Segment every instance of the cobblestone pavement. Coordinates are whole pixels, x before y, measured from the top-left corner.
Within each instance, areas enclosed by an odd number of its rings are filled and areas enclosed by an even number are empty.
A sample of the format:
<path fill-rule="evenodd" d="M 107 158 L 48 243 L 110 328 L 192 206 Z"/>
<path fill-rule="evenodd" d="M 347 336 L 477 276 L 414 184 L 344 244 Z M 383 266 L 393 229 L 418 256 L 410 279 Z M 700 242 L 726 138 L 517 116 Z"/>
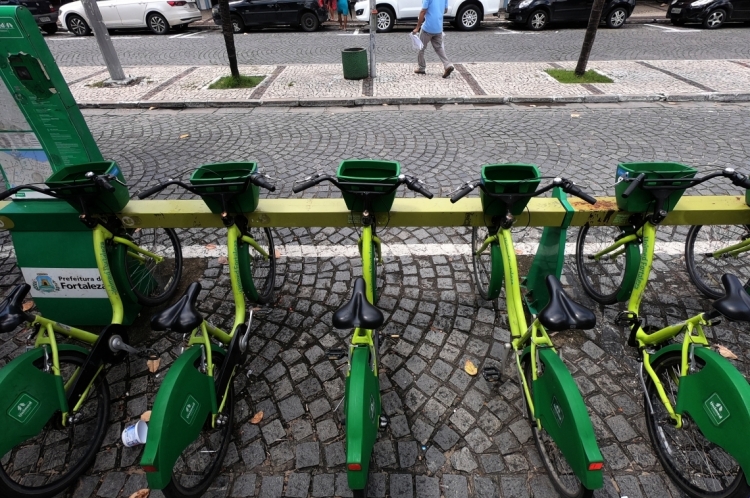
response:
<path fill-rule="evenodd" d="M 84 105 L 116 104 L 149 106 L 153 103 L 166 101 L 181 106 L 192 103 L 252 101 L 255 105 L 272 103 L 278 105 L 280 100 L 290 102 L 327 102 L 331 99 L 355 99 L 373 97 L 402 103 L 406 100 L 430 98 L 448 99 L 479 98 L 529 99 L 534 98 L 603 98 L 651 100 L 671 98 L 712 99 L 719 95 L 746 100 L 750 97 L 750 60 L 734 60 L 682 61 L 591 61 L 588 67 L 611 77 L 614 83 L 582 84 L 561 84 L 544 71 L 557 67 L 573 69 L 576 63 L 474 63 L 460 64 L 450 78 L 442 78 L 443 68 L 439 63 L 429 63 L 425 75 L 414 74 L 414 64 L 380 63 L 376 79 L 346 80 L 340 65 L 328 64 L 273 66 L 240 66 L 241 74 L 265 76 L 265 80 L 256 88 L 229 90 L 209 90 L 208 86 L 219 77 L 229 75 L 229 68 L 220 66 L 165 66 L 153 67 L 137 66 L 124 68 L 128 74 L 142 78 L 141 84 L 127 87 L 102 87 L 100 83 L 108 76 L 103 66 L 69 66 L 61 69 L 77 102 Z"/>
<path fill-rule="evenodd" d="M 719 30 L 702 30 L 695 27 L 674 27 L 662 25 L 629 24 L 618 30 L 599 29 L 590 60 L 641 60 L 750 59 L 750 30 L 741 25 L 728 25 Z M 483 28 L 474 32 L 446 31 L 445 47 L 452 62 L 541 62 L 578 60 L 585 30 L 579 25 L 535 33 L 503 25 Z M 346 35 L 335 32 L 302 33 L 288 30 L 254 32 L 235 37 L 239 64 L 341 64 L 341 49 L 352 47 L 368 47 L 369 34 L 350 31 Z M 114 45 L 122 64 L 127 66 L 202 65 L 226 65 L 226 51 L 221 33 L 211 30 L 177 38 L 119 34 L 114 37 Z M 66 33 L 45 37 L 59 66 L 92 66 L 105 65 L 94 38 L 76 38 Z M 416 55 L 407 39 L 408 27 L 399 27 L 391 33 L 376 35 L 377 62 L 415 63 Z M 428 49 L 428 61 L 437 61 L 436 56 Z"/>
<path fill-rule="evenodd" d="M 315 170 L 332 171 L 339 160 L 351 157 L 385 157 L 401 161 L 406 172 L 417 174 L 443 194 L 466 178 L 474 178 L 481 163 L 511 161 L 538 163 L 544 175 L 565 173 L 599 195 L 611 193 L 615 166 L 619 161 L 673 159 L 706 169 L 729 165 L 747 168 L 749 122 L 747 105 L 651 105 L 469 108 L 443 106 L 438 110 L 384 110 L 380 112 L 332 109 L 178 112 L 88 111 L 84 114 L 105 156 L 117 159 L 134 191 L 164 178 L 175 177 L 202 162 L 239 159 L 257 160 L 281 187 L 274 196 L 292 196 L 290 181 Z M 539 460 L 522 407 L 519 386 L 510 371 L 503 382 L 491 385 L 462 371 L 467 358 L 480 366 L 494 363 L 509 334 L 504 307 L 478 299 L 470 277 L 469 234 L 465 229 L 384 229 L 386 290 L 378 305 L 387 316 L 385 331 L 401 333 L 400 341 L 387 341 L 382 350 L 384 410 L 392 419 L 375 447 L 370 496 L 386 497 L 555 497 Z M 256 317 L 248 367 L 252 373 L 237 377 L 234 438 L 222 473 L 209 495 L 218 497 L 347 496 L 343 433 L 337 408 L 344 392 L 343 368 L 325 357 L 323 350 L 346 340 L 330 326 L 332 312 L 347 299 L 352 279 L 362 272 L 357 260 L 327 255 L 324 250 L 355 245 L 357 229 L 276 229 L 274 235 L 281 249 L 274 304 Z M 624 332 L 611 324 L 618 307 L 597 310 L 598 326 L 594 331 L 558 333 L 554 337 L 587 402 L 606 464 L 605 487 L 596 497 L 679 497 L 657 462 L 647 436 L 633 353 L 624 346 Z M 94 466 L 66 497 L 125 497 L 145 484 L 137 464 L 141 448 L 125 449 L 118 440 L 121 429 L 150 406 L 161 378 L 179 349 L 181 337 L 155 335 L 146 330 L 143 316 L 134 331 L 136 340 L 162 351 L 159 375 L 150 374 L 141 358 L 108 370 L 112 394 L 112 425 Z M 644 308 L 651 324 L 672 322 L 704 310 L 708 304 L 688 282 L 680 252 L 659 250 Z M 215 258 L 186 262 L 204 286 L 200 309 L 213 324 L 225 324 L 231 315 L 227 268 Z M 741 324 L 723 324 L 708 330 L 712 339 L 736 352 L 740 371 L 749 375 L 750 344 Z M 451 244 L 466 251 L 435 253 L 425 256 L 394 256 L 403 245 Z M 24 351 L 25 333 L 0 337 L 0 365 Z M 222 229 L 181 232 L 185 247 L 221 242 Z M 564 283 L 572 295 L 591 308 L 594 304 L 581 293 L 570 258 L 565 262 Z M 9 257 L 3 261 L 3 293 L 21 277 Z M 681 242 L 688 227 L 664 228 L 659 241 Z M 733 190 L 724 184 L 710 183 L 699 193 L 725 193 Z M 299 247 L 319 247 L 317 258 L 292 256 Z M 517 240 L 534 241 L 539 231 L 518 229 Z M 330 188 L 320 187 L 308 196 L 338 197 Z M 260 409 L 265 415 L 259 426 L 248 421 Z"/>

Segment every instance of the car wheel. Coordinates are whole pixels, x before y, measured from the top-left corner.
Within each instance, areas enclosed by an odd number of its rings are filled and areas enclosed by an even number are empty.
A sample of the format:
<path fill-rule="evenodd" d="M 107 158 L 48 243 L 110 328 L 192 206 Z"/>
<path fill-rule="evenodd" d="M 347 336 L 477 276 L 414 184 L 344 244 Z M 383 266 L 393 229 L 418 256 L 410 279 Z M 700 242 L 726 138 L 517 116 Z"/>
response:
<path fill-rule="evenodd" d="M 672 18 L 670 21 L 673 25 L 677 26 L 681 26 L 685 24 L 685 20 Z"/>
<path fill-rule="evenodd" d="M 395 15 L 391 9 L 386 7 L 378 7 L 377 10 L 376 24 L 377 28 L 376 33 L 383 33 L 392 31 L 395 23 Z"/>
<path fill-rule="evenodd" d="M 164 35 L 168 33 L 170 29 L 170 26 L 166 19 L 160 14 L 156 13 L 151 13 L 147 19 L 147 23 L 150 30 L 155 34 L 160 35 Z"/>
<path fill-rule="evenodd" d="M 46 34 L 51 35 L 55 34 L 58 30 L 58 28 L 56 24 L 46 24 L 41 27 L 41 28 Z"/>
<path fill-rule="evenodd" d="M 456 26 L 459 30 L 468 31 L 477 29 L 480 25 L 482 19 L 481 10 L 475 4 L 470 4 L 463 7 L 458 11 L 456 19 Z"/>
<path fill-rule="evenodd" d="M 547 12 L 543 9 L 539 9 L 532 12 L 528 19 L 527 24 L 528 28 L 534 31 L 539 31 L 544 29 L 548 23 L 549 17 Z"/>
<path fill-rule="evenodd" d="M 316 31 L 319 27 L 319 20 L 315 14 L 311 12 L 304 12 L 300 19 L 300 26 L 303 31 L 308 32 L 312 32 Z"/>
<path fill-rule="evenodd" d="M 244 23 L 242 19 L 239 15 L 232 14 L 230 17 L 233 33 L 237 34 L 244 32 L 245 28 Z"/>
<path fill-rule="evenodd" d="M 726 12 L 722 9 L 717 9 L 710 12 L 703 22 L 703 27 L 707 29 L 717 29 L 722 26 L 726 18 Z"/>
<path fill-rule="evenodd" d="M 628 16 L 627 10 L 623 7 L 617 7 L 611 11 L 608 15 L 606 19 L 606 23 L 609 28 L 617 29 L 623 26 Z"/>
<path fill-rule="evenodd" d="M 91 34 L 91 29 L 85 20 L 81 16 L 74 14 L 70 14 L 66 20 L 66 24 L 68 31 L 72 33 L 76 36 L 87 36 Z"/>

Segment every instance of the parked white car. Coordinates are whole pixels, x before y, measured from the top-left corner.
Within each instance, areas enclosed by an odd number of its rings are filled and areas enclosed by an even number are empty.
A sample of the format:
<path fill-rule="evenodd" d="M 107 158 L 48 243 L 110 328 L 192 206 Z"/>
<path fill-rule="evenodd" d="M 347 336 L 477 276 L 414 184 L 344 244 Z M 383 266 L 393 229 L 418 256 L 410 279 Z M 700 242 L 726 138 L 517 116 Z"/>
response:
<path fill-rule="evenodd" d="M 106 29 L 148 28 L 154 33 L 162 35 L 168 33 L 172 27 L 178 29 L 187 27 L 189 23 L 200 20 L 202 16 L 194 1 L 174 0 L 96 0 Z M 60 23 L 76 36 L 86 36 L 91 34 L 91 29 L 81 1 L 74 2 L 62 5 L 59 10 Z"/>
<path fill-rule="evenodd" d="M 485 15 L 494 15 L 499 11 L 501 4 L 500 0 L 448 0 L 448 12 L 444 15 L 444 20 L 453 24 L 459 30 L 473 30 L 478 28 Z M 422 5 L 422 0 L 376 0 L 377 14 L 377 32 L 382 33 L 391 31 L 396 23 L 405 23 L 416 24 Z M 360 0 L 355 5 L 354 9 L 356 18 L 361 21 L 369 22 L 370 16 L 370 5 L 369 0 Z"/>

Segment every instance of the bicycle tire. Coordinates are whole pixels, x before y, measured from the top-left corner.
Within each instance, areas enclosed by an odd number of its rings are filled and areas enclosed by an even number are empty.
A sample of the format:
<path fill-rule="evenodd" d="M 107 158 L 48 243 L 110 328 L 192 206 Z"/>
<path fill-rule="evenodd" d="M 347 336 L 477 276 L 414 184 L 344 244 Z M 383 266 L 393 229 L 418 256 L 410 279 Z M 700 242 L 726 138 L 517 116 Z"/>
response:
<path fill-rule="evenodd" d="M 614 226 L 591 226 L 587 224 L 581 227 L 578 234 L 576 245 L 576 262 L 578 277 L 585 292 L 595 301 L 603 305 L 609 305 L 617 302 L 617 296 L 623 284 L 626 268 L 626 261 L 625 254 L 621 254 L 613 261 L 608 259 L 594 260 L 591 256 L 614 243 L 616 238 L 622 233 L 622 228 Z"/>
<path fill-rule="evenodd" d="M 543 464 L 546 469 L 550 481 L 561 497 L 568 498 L 592 498 L 594 491 L 585 488 L 570 467 L 554 441 L 543 429 L 538 429 L 529 405 L 525 402 L 531 426 L 532 433 L 538 453 Z M 530 355 L 526 355 L 522 363 L 532 400 L 534 396 Z M 560 472 L 569 472 L 568 474 L 561 476 Z M 557 453 L 551 456 L 551 452 Z"/>
<path fill-rule="evenodd" d="M 690 228 L 687 236 L 685 246 L 685 260 L 689 277 L 699 291 L 705 296 L 712 299 L 718 299 L 724 296 L 725 291 L 720 279 L 724 274 L 729 273 L 737 276 L 740 280 L 750 282 L 750 251 L 741 253 L 739 257 L 728 257 L 714 258 L 711 254 L 718 250 L 740 242 L 750 237 L 750 225 L 695 225 Z M 699 251 L 695 252 L 697 242 Z"/>
<path fill-rule="evenodd" d="M 127 246 L 122 246 L 118 253 L 123 260 L 128 285 L 140 305 L 150 307 L 159 306 L 172 298 L 177 290 L 182 273 L 183 258 L 179 239 L 174 229 L 156 228 L 126 230 L 125 237 L 140 247 L 165 258 L 161 263 L 157 263 L 151 258 L 143 254 L 139 255 L 144 261 L 128 256 Z"/>
<path fill-rule="evenodd" d="M 251 246 L 240 240 L 238 246 L 238 257 L 247 259 L 244 263 L 240 263 L 239 267 L 241 272 L 246 268 L 250 269 L 252 282 L 257 298 L 248 288 L 243 289 L 247 300 L 261 304 L 268 304 L 272 299 L 275 284 L 276 270 L 276 260 L 275 247 L 271 230 L 267 227 L 248 227 L 248 235 L 258 243 L 268 254 L 270 258 L 266 259 Z M 247 282 L 247 278 L 242 278 L 242 282 Z"/>
<path fill-rule="evenodd" d="M 11 457 L 2 459 L 5 463 L 0 464 L 0 496 L 7 498 L 51 498 L 66 490 L 92 465 L 107 432 L 110 410 L 110 398 L 108 385 L 104 375 L 99 375 L 94 382 L 94 387 L 79 413 L 84 414 L 84 419 L 67 427 L 60 427 L 59 412 L 55 413 L 40 434 L 11 450 Z M 63 377 L 63 383 L 85 362 L 87 355 L 79 351 L 61 350 L 59 356 L 61 373 Z M 35 440 L 46 446 L 46 451 L 38 451 L 36 464 L 18 469 L 27 473 L 13 475 L 15 469 L 9 471 L 9 467 L 15 463 L 18 452 L 32 448 L 32 455 Z M 19 484 L 27 474 L 37 478 L 44 472 L 49 472 L 51 481 L 47 478 L 41 486 L 30 486 Z M 55 463 L 60 457 L 64 458 L 67 471 L 60 471 L 60 465 L 45 469 L 48 462 Z M 41 369 L 43 360 L 39 358 L 37 366 Z M 74 458 L 78 458 L 77 462 L 68 462 Z M 47 445 L 45 441 L 53 441 Z M 92 409 L 97 410 L 94 415 Z"/>
<path fill-rule="evenodd" d="M 644 403 L 647 429 L 658 458 L 667 474 L 678 487 L 692 498 L 744 498 L 750 495 L 750 488 L 738 463 L 718 446 L 706 440 L 696 424 L 692 422 L 687 414 L 683 414 L 683 429 L 677 429 L 672 426 L 666 410 L 661 402 L 652 379 L 649 375 L 645 375 L 646 389 L 644 396 Z M 679 378 L 682 359 L 680 350 L 666 352 L 655 361 L 652 367 L 662 383 L 672 405 L 676 407 L 677 387 L 674 381 L 675 375 Z M 727 486 L 719 492 L 700 488 L 700 483 L 709 488 L 708 482 L 715 484 L 725 483 L 728 481 L 715 478 L 723 468 L 730 467 L 736 472 Z M 684 441 L 690 443 L 692 447 L 682 452 L 681 445 Z M 687 469 L 678 469 L 682 461 L 691 463 Z M 703 367 L 702 361 L 696 357 L 696 367 Z M 650 399 L 655 413 L 650 413 L 648 399 Z M 706 469 L 695 469 L 699 465 L 706 464 Z M 700 471 L 708 470 L 708 478 Z M 719 472 L 711 471 L 710 466 Z M 697 450 L 699 457 L 695 458 Z M 720 459 L 719 466 L 715 464 Z"/>
<path fill-rule="evenodd" d="M 371 252 L 371 276 L 373 284 L 373 304 L 377 304 L 385 288 L 385 282 L 384 267 L 382 272 L 378 272 L 378 261 L 375 242 L 374 244 L 373 242 Z M 383 247 L 381 243 L 381 252 Z"/>
<path fill-rule="evenodd" d="M 489 235 L 489 230 L 485 227 L 472 227 L 472 241 L 471 245 L 472 251 L 472 258 L 473 278 L 477 292 L 485 300 L 490 300 L 489 291 L 492 269 L 491 255 L 489 250 L 485 250 L 481 255 L 477 255 L 478 250 Z"/>
<path fill-rule="evenodd" d="M 226 416 L 227 423 L 218 429 L 211 426 L 212 414 L 209 412 L 206 422 L 197 440 L 188 446 L 178 458 L 172 473 L 172 479 L 162 491 L 166 498 L 200 498 L 205 494 L 221 470 L 231 439 L 234 414 L 234 399 L 233 384 L 230 380 L 227 398 L 222 415 Z M 213 351 L 214 368 L 218 371 L 225 359 L 223 354 Z M 182 473 L 182 469 L 194 471 L 200 463 L 209 460 L 205 470 L 198 475 L 194 473 Z M 213 455 L 212 457 L 204 458 L 204 454 Z"/>

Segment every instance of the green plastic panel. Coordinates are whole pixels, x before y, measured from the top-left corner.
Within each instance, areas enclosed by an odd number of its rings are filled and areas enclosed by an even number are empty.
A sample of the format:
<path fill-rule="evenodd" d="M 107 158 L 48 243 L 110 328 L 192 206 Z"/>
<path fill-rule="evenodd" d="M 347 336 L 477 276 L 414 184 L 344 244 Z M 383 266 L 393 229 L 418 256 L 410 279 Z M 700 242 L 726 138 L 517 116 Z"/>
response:
<path fill-rule="evenodd" d="M 252 263 L 250 255 L 251 251 L 255 253 L 255 249 L 251 248 L 248 244 L 239 239 L 237 240 L 238 246 L 238 263 L 241 283 L 243 292 L 245 296 L 251 303 L 258 303 L 258 293 L 252 277 Z M 270 255 L 270 257 L 274 257 L 274 255 Z"/>
<path fill-rule="evenodd" d="M 192 443 L 196 440 L 209 416 L 217 410 L 217 405 L 214 380 L 197 370 L 196 363 L 201 357 L 201 346 L 196 345 L 188 349 L 177 358 L 167 373 L 154 401 L 146 443 L 140 465 L 155 467 L 157 472 L 146 472 L 150 489 L 162 489 L 170 482 L 174 466 L 180 454 Z M 224 350 L 213 346 L 213 351 L 225 354 Z"/>
<path fill-rule="evenodd" d="M 572 469 L 587 489 L 600 489 L 603 485 L 602 471 L 589 471 L 588 467 L 590 463 L 603 462 L 603 458 L 597 444 L 595 433 L 583 399 L 573 378 L 566 366 L 553 350 L 546 348 L 538 349 L 539 359 L 544 366 L 544 373 L 533 384 L 535 415 L 541 421 L 542 425 L 558 446 Z"/>
<path fill-rule="evenodd" d="M 360 471 L 348 471 L 348 482 L 350 489 L 364 489 L 366 485 L 370 459 L 378 433 L 381 404 L 378 378 L 372 372 L 369 348 L 365 346 L 354 347 L 351 362 L 351 370 L 346 382 L 346 438 L 347 464 L 358 463 L 362 466 Z"/>
<path fill-rule="evenodd" d="M 641 248 L 639 244 L 635 243 L 630 243 L 625 246 L 625 272 L 621 286 L 616 298 L 618 302 L 624 302 L 629 300 L 633 290 L 637 277 L 641 260 Z"/>
<path fill-rule="evenodd" d="M 488 300 L 492 300 L 498 298 L 502 289 L 504 282 L 504 269 L 501 249 L 499 243 L 495 241 L 491 243 L 488 249 L 490 251 L 491 269 L 490 281 L 488 285 Z"/>
<path fill-rule="evenodd" d="M 0 390 L 3 394 L 0 401 L 0 425 L 3 429 L 0 433 L 0 454 L 4 455 L 14 447 L 26 440 L 37 435 L 56 412 L 69 411 L 63 394 L 64 389 L 61 377 L 43 371 L 33 363 L 43 358 L 43 349 L 35 348 L 19 356 L 0 369 Z M 72 345 L 60 345 L 57 351 L 74 350 L 88 355 L 87 349 Z"/>

